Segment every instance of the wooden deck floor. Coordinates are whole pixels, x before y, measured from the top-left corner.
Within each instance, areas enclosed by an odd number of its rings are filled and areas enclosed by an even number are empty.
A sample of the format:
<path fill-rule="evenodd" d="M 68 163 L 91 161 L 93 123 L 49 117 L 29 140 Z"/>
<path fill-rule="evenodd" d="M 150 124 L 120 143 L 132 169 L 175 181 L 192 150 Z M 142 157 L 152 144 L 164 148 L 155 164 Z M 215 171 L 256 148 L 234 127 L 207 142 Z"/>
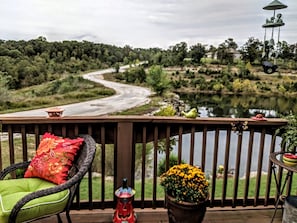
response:
<path fill-rule="evenodd" d="M 216 208 L 207 209 L 206 215 L 204 219 L 203 223 L 264 223 L 270 223 L 274 210 L 272 206 L 271 208 L 261 209 L 250 209 L 238 208 L 234 209 Z M 112 218 L 114 210 L 108 209 L 109 210 L 75 211 L 71 211 L 71 215 L 73 223 L 112 223 Z M 167 209 L 156 209 L 154 210 L 150 209 L 146 210 L 140 209 L 135 209 L 137 216 L 137 223 L 168 223 L 167 214 Z M 274 219 L 273 223 L 282 223 L 282 210 L 278 210 Z M 56 217 L 51 217 L 46 219 L 40 220 L 37 222 L 46 223 L 53 223 L 57 222 Z M 63 223 L 68 221 L 64 220 L 65 216 L 61 216 L 63 217 Z"/>

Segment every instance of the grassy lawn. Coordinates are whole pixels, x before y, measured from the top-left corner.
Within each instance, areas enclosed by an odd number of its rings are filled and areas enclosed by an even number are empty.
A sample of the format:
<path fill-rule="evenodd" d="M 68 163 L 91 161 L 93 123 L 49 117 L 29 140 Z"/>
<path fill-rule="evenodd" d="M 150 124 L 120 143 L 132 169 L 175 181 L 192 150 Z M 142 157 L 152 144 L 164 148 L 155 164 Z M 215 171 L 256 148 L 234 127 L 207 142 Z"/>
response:
<path fill-rule="evenodd" d="M 13 91 L 9 91 L 9 96 L 8 100 L 4 103 L 0 103 L 0 113 L 5 113 L 21 111 L 35 109 L 40 108 L 51 107 L 68 104 L 86 101 L 105 97 L 113 95 L 115 91 L 100 84 L 92 82 L 93 81 L 86 80 L 79 76 L 69 76 L 69 77 L 42 84 Z"/>
<path fill-rule="evenodd" d="M 93 199 L 98 200 L 102 199 L 101 190 L 101 177 L 94 177 L 92 182 L 93 190 Z M 114 192 L 113 187 L 113 180 L 105 180 L 105 199 L 108 200 L 113 199 Z M 149 199 L 153 198 L 153 179 L 146 179 L 145 184 L 145 198 Z M 85 177 L 81 183 L 80 191 L 82 200 L 87 200 L 88 194 L 88 181 Z M 218 199 L 222 197 L 223 179 L 216 179 L 216 188 L 215 197 Z M 255 195 L 256 182 L 256 178 L 250 178 L 250 182 L 248 196 L 249 198 L 253 198 Z M 234 182 L 233 178 L 229 178 L 228 180 L 226 197 L 230 199 L 233 195 L 233 188 Z M 266 175 L 262 175 L 259 196 L 264 197 L 266 193 Z M 245 182 L 244 178 L 239 180 L 237 198 L 243 198 L 244 194 L 244 188 Z M 136 192 L 135 196 L 136 200 L 141 198 L 141 181 L 136 179 L 135 184 L 135 188 Z M 164 191 L 158 181 L 157 188 L 157 199 L 164 199 Z M 272 179 L 270 196 L 274 196 L 276 192 L 276 188 L 274 180 Z M 294 188 L 297 188 L 297 181 L 293 181 L 292 189 L 293 187 L 292 193 L 295 193 Z"/>
<path fill-rule="evenodd" d="M 2 167 L 4 168 L 10 165 L 9 148 L 8 140 L 1 139 L 1 153 Z M 22 142 L 21 137 L 14 137 L 14 149 L 15 163 L 18 163 L 23 161 L 23 157 L 22 153 L 23 149 L 22 146 Z M 35 149 L 36 151 L 35 144 L 35 140 L 34 136 L 27 137 L 27 143 L 28 155 L 28 159 L 31 159 L 35 154 Z M 0 136 L 4 138 L 6 136 Z"/>

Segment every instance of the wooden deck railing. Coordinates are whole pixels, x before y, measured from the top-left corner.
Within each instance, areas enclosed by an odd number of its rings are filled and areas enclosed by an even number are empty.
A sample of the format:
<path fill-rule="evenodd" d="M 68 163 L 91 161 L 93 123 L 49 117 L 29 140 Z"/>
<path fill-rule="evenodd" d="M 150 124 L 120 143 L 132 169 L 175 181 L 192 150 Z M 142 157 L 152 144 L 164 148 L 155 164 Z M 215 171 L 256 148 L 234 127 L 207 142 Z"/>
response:
<path fill-rule="evenodd" d="M 281 126 L 286 125 L 286 121 L 281 119 L 269 119 L 265 121 L 255 121 L 251 119 L 216 118 L 206 118 L 188 119 L 176 117 L 122 116 L 102 116 L 98 117 L 63 117 L 59 119 L 53 119 L 41 117 L 12 117 L 0 118 L 0 122 L 2 131 L 0 149 L 0 169 L 12 163 L 29 160 L 33 155 L 32 151 L 37 148 L 42 134 L 49 132 L 66 137 L 71 137 L 81 134 L 91 134 L 98 144 L 98 152 L 94 163 L 100 171 L 100 177 L 92 178 L 91 170 L 87 182 L 88 187 L 87 200 L 82 200 L 78 194 L 74 207 L 84 209 L 109 208 L 115 206 L 115 198 L 111 199 L 107 195 L 107 185 L 111 180 L 113 192 L 120 186 L 123 178 L 127 178 L 130 186 L 135 188 L 137 192 L 134 202 L 134 206 L 140 208 L 151 208 L 164 207 L 164 197 L 158 195 L 161 189 L 158 180 L 158 170 L 161 160 L 165 159 L 165 169 L 168 169 L 170 154 L 176 154 L 179 162 L 187 162 L 201 167 L 208 175 L 211 187 L 209 205 L 211 207 L 264 206 L 274 204 L 276 196 L 275 184 L 272 173 L 272 164 L 269 160 L 269 153 L 280 150 L 280 137 L 274 137 L 275 130 Z M 287 186 L 287 193 L 290 193 L 293 181 L 291 178 Z M 281 180 L 284 170 L 279 169 L 277 177 Z"/>

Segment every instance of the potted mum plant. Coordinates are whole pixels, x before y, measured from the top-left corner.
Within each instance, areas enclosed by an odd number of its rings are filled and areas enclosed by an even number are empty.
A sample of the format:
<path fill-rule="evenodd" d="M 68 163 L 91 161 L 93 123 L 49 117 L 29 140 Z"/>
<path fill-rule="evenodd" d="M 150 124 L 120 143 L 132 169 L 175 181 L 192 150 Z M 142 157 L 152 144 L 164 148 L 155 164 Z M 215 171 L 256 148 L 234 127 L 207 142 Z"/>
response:
<path fill-rule="evenodd" d="M 199 168 L 195 166 L 188 164 L 179 164 L 172 167 L 166 172 L 160 176 L 160 183 L 164 188 L 166 195 L 169 223 L 186 223 L 190 222 L 201 223 L 203 220 L 206 211 L 207 201 L 209 197 L 209 183 L 206 178 L 204 172 Z"/>

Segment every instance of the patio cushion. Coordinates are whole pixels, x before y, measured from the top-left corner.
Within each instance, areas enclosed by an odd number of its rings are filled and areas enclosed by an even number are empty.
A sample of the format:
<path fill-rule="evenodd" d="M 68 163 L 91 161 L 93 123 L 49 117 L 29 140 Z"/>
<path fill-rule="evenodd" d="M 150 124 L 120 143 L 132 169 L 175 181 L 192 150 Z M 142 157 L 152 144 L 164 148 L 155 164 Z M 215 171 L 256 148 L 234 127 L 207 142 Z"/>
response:
<path fill-rule="evenodd" d="M 37 177 L 59 184 L 66 182 L 68 176 L 68 172 L 71 166 L 75 156 L 80 147 L 83 142 L 83 138 L 70 139 L 66 138 L 62 138 L 49 133 L 45 133 L 42 138 L 35 155 L 32 160 L 28 168 L 25 173 L 25 177 Z"/>
<path fill-rule="evenodd" d="M 7 223 L 11 211 L 14 206 L 20 199 L 29 194 L 36 191 L 43 189 L 50 188 L 56 186 L 56 184 L 42 179 L 36 178 L 22 178 L 22 179 L 0 180 L 0 223 Z M 36 216 L 38 217 L 50 214 L 54 214 L 59 212 L 64 209 L 68 200 L 69 194 L 69 189 L 56 193 L 35 199 L 29 202 L 22 208 L 17 217 L 17 222 L 23 222 L 31 218 L 31 216 Z"/>

